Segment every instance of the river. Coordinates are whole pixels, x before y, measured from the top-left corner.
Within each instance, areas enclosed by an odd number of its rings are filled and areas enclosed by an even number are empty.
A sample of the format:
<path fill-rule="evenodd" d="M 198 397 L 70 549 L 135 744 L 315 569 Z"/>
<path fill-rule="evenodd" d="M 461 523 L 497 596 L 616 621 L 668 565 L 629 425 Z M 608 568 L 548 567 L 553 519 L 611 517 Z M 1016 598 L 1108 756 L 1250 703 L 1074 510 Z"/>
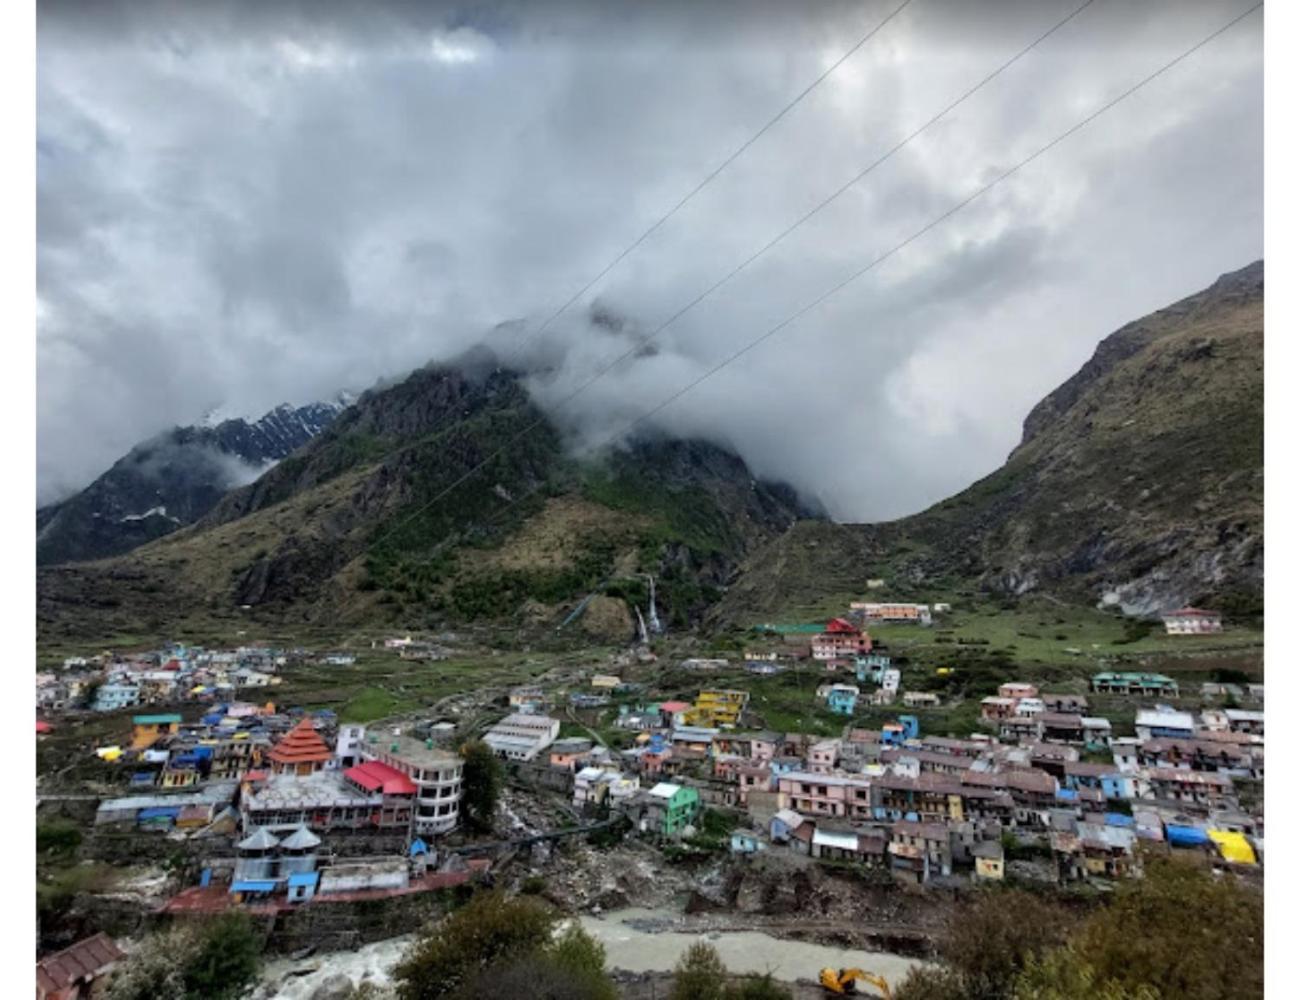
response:
<path fill-rule="evenodd" d="M 578 919 L 585 930 L 605 946 L 608 968 L 634 972 L 671 971 L 682 953 L 692 944 L 703 939 L 714 945 L 728 969 L 735 973 L 769 973 L 778 980 L 816 979 L 821 968 L 828 966 L 836 968 L 859 967 L 884 976 L 892 985 L 900 981 L 919 961 L 888 953 L 852 950 L 775 938 L 758 931 L 692 933 L 672 930 L 654 931 L 643 928 L 675 923 L 680 916 L 672 911 L 629 908 L 596 916 L 585 915 Z M 389 984 L 391 971 L 413 938 L 409 935 L 368 944 L 355 951 L 330 953 L 299 961 L 280 959 L 267 964 L 262 977 L 263 988 L 257 996 L 282 1000 L 309 1000 L 314 990 L 333 974 L 344 973 L 356 983 L 366 976 L 377 984 Z"/>

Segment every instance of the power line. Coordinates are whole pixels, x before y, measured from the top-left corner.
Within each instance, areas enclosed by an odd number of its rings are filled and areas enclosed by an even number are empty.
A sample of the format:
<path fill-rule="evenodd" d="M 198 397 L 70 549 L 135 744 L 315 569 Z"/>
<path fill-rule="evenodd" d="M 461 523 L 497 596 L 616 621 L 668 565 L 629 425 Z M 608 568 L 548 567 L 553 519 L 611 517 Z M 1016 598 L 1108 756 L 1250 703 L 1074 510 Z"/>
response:
<path fill-rule="evenodd" d="M 905 0 L 868 32 L 770 119 L 753 135 L 743 143 L 664 214 L 606 265 L 600 272 L 577 291 L 536 329 L 516 346 L 516 358 L 526 344 L 546 330 L 552 323 L 674 216 L 758 140 L 780 121 L 804 99 L 909 5 L 913 0 Z"/>
<path fill-rule="evenodd" d="M 1068 128 L 895 245 L 823 292 L 756 338 L 675 392 L 655 406 L 587 448 L 587 452 L 616 441 L 681 398 L 717 373 L 771 338 L 851 284 L 931 231 L 1012 176 L 1191 56 L 1263 6 L 1259 1 Z M 439 494 L 410 516 L 416 516 L 456 488 L 505 448 L 507 444 Z M 540 484 L 507 502 L 487 523 L 494 521 L 515 504 L 540 488 Z M 539 420 L 530 425 L 530 429 L 543 421 Z"/>
<path fill-rule="evenodd" d="M 797 220 L 787 227 L 717 281 L 675 312 L 666 320 L 621 355 L 597 370 L 594 374 L 554 405 L 553 410 L 561 410 L 602 377 L 636 354 L 662 332 L 747 268 L 931 127 L 1007 70 L 1040 44 L 1088 8 L 1095 0 L 1084 1 L 1025 46 L 866 166 Z M 436 496 L 385 532 L 376 543 L 395 532 L 463 483 L 545 421 L 547 417 L 542 417 L 528 425 Z"/>

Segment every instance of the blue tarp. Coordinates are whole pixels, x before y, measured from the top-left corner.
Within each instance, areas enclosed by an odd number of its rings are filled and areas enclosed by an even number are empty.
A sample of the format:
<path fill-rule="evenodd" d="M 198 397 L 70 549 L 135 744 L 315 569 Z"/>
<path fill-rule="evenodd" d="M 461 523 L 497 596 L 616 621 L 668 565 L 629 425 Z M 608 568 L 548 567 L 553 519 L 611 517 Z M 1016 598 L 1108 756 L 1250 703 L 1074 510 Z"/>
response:
<path fill-rule="evenodd" d="M 137 814 L 137 820 L 142 822 L 147 820 L 167 818 L 174 819 L 178 816 L 181 807 L 155 807 L 142 809 Z"/>
<path fill-rule="evenodd" d="M 1205 831 L 1195 827 L 1167 824 L 1165 825 L 1166 840 L 1173 846 L 1187 847 L 1208 845 L 1210 841 Z"/>
<path fill-rule="evenodd" d="M 1056 799 L 1064 801 L 1077 801 L 1078 797 L 1078 792 L 1075 790 L 1061 788 L 1056 793 Z"/>
<path fill-rule="evenodd" d="M 410 846 L 409 853 L 412 858 L 420 854 L 428 854 L 429 850 L 427 845 L 422 839 L 416 838 Z"/>
<path fill-rule="evenodd" d="M 231 891 L 236 892 L 273 892 L 277 884 L 275 880 L 238 880 L 231 883 Z"/>
<path fill-rule="evenodd" d="M 1135 826 L 1135 822 L 1132 816 L 1119 813 L 1108 812 L 1104 814 L 1104 820 L 1105 824 L 1111 826 L 1131 828 Z"/>
<path fill-rule="evenodd" d="M 303 872 L 291 874 L 288 879 L 288 885 L 290 888 L 307 886 L 315 886 L 318 880 L 319 872 Z"/>

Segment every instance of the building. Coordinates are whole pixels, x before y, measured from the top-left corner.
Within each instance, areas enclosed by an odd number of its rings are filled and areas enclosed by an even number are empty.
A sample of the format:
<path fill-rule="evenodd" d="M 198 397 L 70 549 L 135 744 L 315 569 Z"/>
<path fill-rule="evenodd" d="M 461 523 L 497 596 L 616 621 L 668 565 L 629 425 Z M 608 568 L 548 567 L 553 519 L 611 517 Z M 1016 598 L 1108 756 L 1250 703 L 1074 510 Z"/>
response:
<path fill-rule="evenodd" d="M 358 724 L 347 724 L 339 727 L 334 754 L 335 760 L 334 766 L 345 769 L 351 767 L 360 762 L 365 742 L 365 727 Z"/>
<path fill-rule="evenodd" d="M 949 831 L 946 824 L 902 821 L 894 824 L 888 848 L 892 868 L 913 874 L 918 882 L 924 882 L 937 875 L 952 875 L 952 857 Z"/>
<path fill-rule="evenodd" d="M 852 602 L 849 610 L 861 613 L 865 620 L 872 621 L 904 623 L 931 624 L 931 610 L 929 605 L 923 604 L 892 602 L 884 603 Z"/>
<path fill-rule="evenodd" d="M 271 769 L 276 774 L 308 775 L 324 769 L 333 761 L 334 753 L 317 732 L 311 718 L 304 718 L 272 747 L 268 755 Z"/>
<path fill-rule="evenodd" d="M 1138 672 L 1105 672 L 1094 675 L 1091 681 L 1092 692 L 1153 697 L 1167 697 L 1176 698 L 1180 695 L 1177 683 L 1166 675 Z"/>
<path fill-rule="evenodd" d="M 552 744 L 558 735 L 560 724 L 558 720 L 542 715 L 518 713 L 509 715 L 491 727 L 484 736 L 483 741 L 498 755 L 509 760 L 530 761 Z"/>
<path fill-rule="evenodd" d="M 1008 697 L 994 696 L 989 696 L 981 699 L 981 719 L 988 721 L 999 721 L 1015 716 L 1016 699 Z"/>
<path fill-rule="evenodd" d="M 589 755 L 594 745 L 592 740 L 584 738 L 568 738 L 556 741 L 550 746 L 549 759 L 550 766 L 570 771 L 574 770 L 578 762 Z"/>
<path fill-rule="evenodd" d="M 36 1000 L 83 1000 L 99 993 L 99 987 L 114 967 L 125 955 L 112 939 L 101 932 L 47 956 L 36 963 Z"/>
<path fill-rule="evenodd" d="M 155 714 L 151 715 L 137 715 L 132 718 L 133 729 L 131 746 L 135 749 L 145 749 L 151 747 L 165 736 L 175 736 L 179 731 L 182 717 L 178 714 Z"/>
<path fill-rule="evenodd" d="M 872 641 L 865 629 L 860 629 L 843 618 L 833 618 L 827 624 L 824 631 L 813 638 L 811 644 L 813 658 L 820 661 L 847 659 L 868 654 L 872 647 Z"/>
<path fill-rule="evenodd" d="M 290 832 L 303 825 L 322 833 L 340 830 L 406 832 L 410 826 L 410 794 L 399 796 L 404 802 L 404 812 L 390 799 L 387 804 L 381 789 L 368 790 L 350 779 L 347 772 L 332 770 L 300 775 L 285 772 L 247 783 L 240 805 L 243 830 L 250 835 L 260 831 L 270 834 Z"/>
<path fill-rule="evenodd" d="M 541 711 L 545 705 L 545 694 L 539 686 L 523 686 L 512 689 L 509 695 L 509 705 L 512 711 L 522 713 L 535 713 Z"/>
<path fill-rule="evenodd" d="M 118 710 L 137 705 L 140 700 L 140 691 L 138 685 L 134 683 L 116 681 L 101 684 L 96 692 L 94 702 L 92 706 L 93 710 L 101 712 Z"/>
<path fill-rule="evenodd" d="M 695 725 L 717 727 L 736 727 L 750 697 L 748 691 L 720 689 L 705 689 L 700 692 L 694 706 L 687 714 L 687 721 Z"/>
<path fill-rule="evenodd" d="M 826 697 L 827 708 L 833 713 L 851 716 L 855 710 L 860 691 L 857 686 L 845 684 L 832 684 L 827 692 Z"/>
<path fill-rule="evenodd" d="M 975 866 L 974 876 L 977 881 L 1001 881 L 1004 877 L 1004 849 L 1001 841 L 982 841 L 973 846 L 970 853 L 973 857 Z"/>
<path fill-rule="evenodd" d="M 619 677 L 612 675 L 607 675 L 597 674 L 592 676 L 590 683 L 593 688 L 604 690 L 613 690 L 619 688 L 623 681 Z"/>
<path fill-rule="evenodd" d="M 645 811 L 641 819 L 640 828 L 642 832 L 652 832 L 667 838 L 676 838 L 681 836 L 685 828 L 693 823 L 700 810 L 699 792 L 694 788 L 665 782 L 657 784 L 645 794 L 644 801 Z"/>
<path fill-rule="evenodd" d="M 871 818 L 871 781 L 864 777 L 819 773 L 812 771 L 791 771 L 777 776 L 780 808 L 792 810 L 808 816 L 848 817 Z"/>
<path fill-rule="evenodd" d="M 938 695 L 932 692 L 908 691 L 904 693 L 903 700 L 904 704 L 909 707 L 937 707 L 940 703 L 940 699 Z"/>
<path fill-rule="evenodd" d="M 1221 615 L 1217 612 L 1189 607 L 1185 607 L 1162 615 L 1167 635 L 1194 635 L 1219 633 L 1223 631 Z"/>
<path fill-rule="evenodd" d="M 1018 700 L 1026 698 L 1037 698 L 1039 692 L 1035 685 L 1024 682 L 1007 682 L 999 686 L 998 697 Z"/>
<path fill-rule="evenodd" d="M 370 741 L 363 751 L 366 759 L 384 764 L 406 776 L 415 787 L 412 831 L 422 837 L 450 832 L 459 823 L 459 811 L 462 795 L 463 760 L 456 754 L 436 747 L 432 739 L 421 741 L 395 734 L 388 742 Z M 523 716 L 534 719 L 545 717 Z M 552 721 L 558 731 L 558 722 Z"/>
<path fill-rule="evenodd" d="M 1154 710 L 1143 710 L 1138 712 L 1135 721 L 1135 730 L 1139 740 L 1148 741 L 1155 739 L 1191 739 L 1195 733 L 1195 718 L 1190 712 L 1181 712 L 1158 708 Z"/>

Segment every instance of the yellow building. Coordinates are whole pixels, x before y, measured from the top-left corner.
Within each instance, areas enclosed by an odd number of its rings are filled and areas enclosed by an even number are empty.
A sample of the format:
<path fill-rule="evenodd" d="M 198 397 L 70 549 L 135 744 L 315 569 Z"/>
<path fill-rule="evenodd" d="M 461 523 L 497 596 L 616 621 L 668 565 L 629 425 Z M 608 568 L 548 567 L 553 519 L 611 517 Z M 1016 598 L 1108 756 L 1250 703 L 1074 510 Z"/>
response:
<path fill-rule="evenodd" d="M 133 724 L 132 747 L 136 749 L 145 749 L 151 747 L 164 735 L 175 735 L 179 730 L 181 719 L 180 714 L 135 715 L 132 720 Z"/>
<path fill-rule="evenodd" d="M 716 689 L 707 689 L 700 692 L 694 707 L 688 712 L 686 720 L 688 724 L 719 727 L 736 725 L 749 699 L 749 695 L 747 691 Z"/>
<path fill-rule="evenodd" d="M 619 677 L 611 675 L 598 675 L 591 677 L 591 686 L 598 689 L 602 689 L 611 690 L 620 686 L 623 683 Z"/>

